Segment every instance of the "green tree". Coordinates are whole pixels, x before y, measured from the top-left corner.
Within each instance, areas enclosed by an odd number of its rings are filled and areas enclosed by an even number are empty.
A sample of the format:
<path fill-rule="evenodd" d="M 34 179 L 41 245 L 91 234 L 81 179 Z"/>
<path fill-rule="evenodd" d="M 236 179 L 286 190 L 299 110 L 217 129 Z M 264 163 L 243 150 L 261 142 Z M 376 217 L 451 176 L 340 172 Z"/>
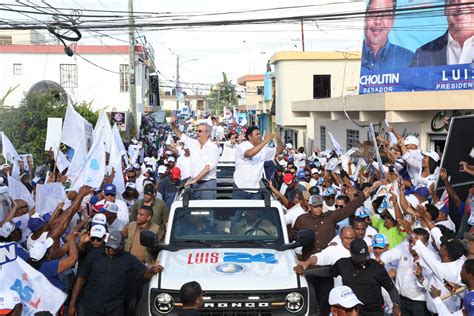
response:
<path fill-rule="evenodd" d="M 44 150 L 44 146 L 46 138 L 47 122 L 47 117 L 60 117 L 64 118 L 67 106 L 58 101 L 53 91 L 39 94 L 30 94 L 26 96 L 18 107 L 12 107 L 6 106 L 0 107 L 0 130 L 6 134 L 12 142 L 18 153 L 25 153 L 32 154 L 36 165 L 46 160 L 48 155 Z M 86 119 L 93 124 L 97 122 L 99 114 L 91 109 L 91 104 L 83 103 L 75 106 L 76 110 Z"/>
<path fill-rule="evenodd" d="M 236 90 L 235 86 L 232 81 L 228 79 L 226 74 L 222 73 L 223 77 L 223 81 L 218 83 L 212 87 L 208 98 L 211 112 L 219 115 L 223 113 L 223 107 L 228 107 L 237 106 L 238 102 Z"/>

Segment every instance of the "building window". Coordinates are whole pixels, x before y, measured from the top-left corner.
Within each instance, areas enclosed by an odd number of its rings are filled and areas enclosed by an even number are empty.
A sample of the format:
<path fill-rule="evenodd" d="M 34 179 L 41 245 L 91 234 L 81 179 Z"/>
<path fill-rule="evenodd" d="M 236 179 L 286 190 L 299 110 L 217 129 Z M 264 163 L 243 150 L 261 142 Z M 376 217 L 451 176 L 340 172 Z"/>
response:
<path fill-rule="evenodd" d="M 257 86 L 257 95 L 263 95 L 264 93 L 264 87 L 262 86 Z"/>
<path fill-rule="evenodd" d="M 14 65 L 13 63 L 13 74 L 16 75 L 22 75 L 22 64 L 15 63 Z"/>
<path fill-rule="evenodd" d="M 359 141 L 359 131 L 357 130 L 351 130 L 347 129 L 346 132 L 346 136 L 347 150 L 351 149 L 352 147 L 356 147 L 356 145 Z"/>
<path fill-rule="evenodd" d="M 325 149 L 326 151 L 326 127 L 324 126 L 320 126 L 320 150 L 324 151 Z"/>
<path fill-rule="evenodd" d="M 129 90 L 129 65 L 127 64 L 120 64 L 120 92 L 128 92 Z"/>
<path fill-rule="evenodd" d="M 60 64 L 60 85 L 64 88 L 77 88 L 78 86 L 78 82 L 77 65 L 75 64 Z"/>
<path fill-rule="evenodd" d="M 11 45 L 12 43 L 12 36 L 0 36 L 0 45 Z"/>
<path fill-rule="evenodd" d="M 190 107 L 191 104 L 189 100 L 185 100 L 185 102 L 184 100 L 185 106 Z"/>
<path fill-rule="evenodd" d="M 313 99 L 328 98 L 332 97 L 331 96 L 331 75 L 313 75 Z"/>

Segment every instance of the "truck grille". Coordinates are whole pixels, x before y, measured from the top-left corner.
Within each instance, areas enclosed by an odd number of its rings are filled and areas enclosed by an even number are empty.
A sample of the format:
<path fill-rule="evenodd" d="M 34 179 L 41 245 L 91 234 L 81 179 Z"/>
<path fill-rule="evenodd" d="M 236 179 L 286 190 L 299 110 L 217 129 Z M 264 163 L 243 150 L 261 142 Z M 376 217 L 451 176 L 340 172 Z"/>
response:
<path fill-rule="evenodd" d="M 272 314 L 271 310 L 262 309 L 258 309 L 249 311 L 232 311 L 226 310 L 222 309 L 224 310 L 202 310 L 200 311 L 201 315 L 206 316 L 271 316 Z"/>

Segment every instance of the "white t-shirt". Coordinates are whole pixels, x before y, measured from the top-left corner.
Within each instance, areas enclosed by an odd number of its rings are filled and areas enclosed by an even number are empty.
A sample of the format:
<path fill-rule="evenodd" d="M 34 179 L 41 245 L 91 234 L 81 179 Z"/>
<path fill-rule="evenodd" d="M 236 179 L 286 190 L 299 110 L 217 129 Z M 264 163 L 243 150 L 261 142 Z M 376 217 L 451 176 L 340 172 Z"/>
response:
<path fill-rule="evenodd" d="M 224 141 L 223 151 L 221 157 L 220 156 L 220 161 L 224 162 L 231 161 L 235 161 L 235 157 L 237 144 L 231 144 L 230 141 L 226 141 L 225 143 Z"/>
<path fill-rule="evenodd" d="M 192 172 L 192 177 L 196 177 L 204 168 L 206 165 L 210 165 L 210 170 L 207 174 L 202 180 L 206 181 L 216 179 L 216 169 L 219 159 L 219 151 L 217 146 L 209 139 L 202 147 L 198 140 L 191 138 L 184 134 L 183 134 L 180 141 L 184 143 L 189 149 L 192 162 L 191 168 Z"/>
<path fill-rule="evenodd" d="M 236 149 L 235 160 L 234 182 L 238 188 L 252 188 L 259 189 L 259 182 L 263 176 L 264 166 L 264 162 L 273 159 L 276 152 L 276 148 L 265 147 L 253 157 L 249 158 L 244 158 L 244 153 L 248 150 L 254 147 L 250 142 L 246 141 L 238 145 Z"/>
<path fill-rule="evenodd" d="M 339 259 L 349 257 L 351 256 L 350 251 L 343 246 L 341 242 L 336 245 L 327 247 L 320 252 L 315 254 L 317 258 L 317 265 L 319 266 L 334 265 Z M 334 286 L 338 286 L 342 285 L 342 278 L 343 277 L 339 276 L 334 279 Z"/>
<path fill-rule="evenodd" d="M 191 177 L 192 175 L 192 163 L 191 156 L 185 157 L 187 156 L 181 155 L 183 156 L 179 156 L 177 160 L 176 165 L 180 170 L 181 172 L 181 179 L 185 179 Z"/>
<path fill-rule="evenodd" d="M 286 214 L 284 216 L 285 224 L 287 225 L 291 225 L 292 228 L 294 224 L 299 216 L 306 213 L 306 211 L 302 208 L 300 203 L 299 203 L 288 210 Z"/>

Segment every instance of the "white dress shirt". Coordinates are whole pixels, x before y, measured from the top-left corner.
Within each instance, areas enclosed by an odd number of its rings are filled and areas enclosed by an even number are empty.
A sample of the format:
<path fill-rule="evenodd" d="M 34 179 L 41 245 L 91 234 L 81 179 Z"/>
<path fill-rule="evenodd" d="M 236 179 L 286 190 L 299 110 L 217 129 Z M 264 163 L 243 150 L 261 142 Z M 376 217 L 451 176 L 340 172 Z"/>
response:
<path fill-rule="evenodd" d="M 235 163 L 234 182 L 238 188 L 244 188 L 259 189 L 259 183 L 263 175 L 264 169 L 264 162 L 273 159 L 277 149 L 266 146 L 255 155 L 253 157 L 247 158 L 243 155 L 246 151 L 254 147 L 249 141 L 245 141 L 237 146 L 235 156 Z"/>
<path fill-rule="evenodd" d="M 349 257 L 351 256 L 350 251 L 343 246 L 342 243 L 338 243 L 337 245 L 329 246 L 324 249 L 320 252 L 315 254 L 317 258 L 317 266 L 321 266 L 334 265 L 339 259 Z M 343 285 L 342 282 L 342 276 L 337 276 L 339 277 L 334 278 L 334 287 Z"/>
<path fill-rule="evenodd" d="M 440 262 L 433 252 L 426 247 L 420 240 L 417 240 L 414 248 L 419 256 L 432 272 L 431 276 L 424 281 L 423 285 L 428 292 L 432 285 L 441 291 L 441 297 L 449 293 L 449 292 L 444 285 L 444 280 L 452 282 L 457 282 L 462 266 L 466 259 L 464 256 L 457 260 L 452 262 Z M 454 312 L 459 309 L 461 302 L 458 296 L 453 296 L 443 301 L 450 312 Z M 430 312 L 435 313 L 437 312 L 431 295 L 426 295 L 427 307 Z"/>
<path fill-rule="evenodd" d="M 220 161 L 225 162 L 229 161 L 234 162 L 235 160 L 235 156 L 237 144 L 235 143 L 233 144 L 232 145 L 230 141 L 225 141 L 227 142 L 224 142 L 223 150 L 222 154 L 220 158 Z"/>
<path fill-rule="evenodd" d="M 458 64 L 465 64 L 474 62 L 474 36 L 472 36 L 466 40 L 464 42 L 462 47 L 456 40 L 454 40 L 452 36 L 448 32 L 447 60 L 449 65 Z"/>
<path fill-rule="evenodd" d="M 202 180 L 206 181 L 216 179 L 216 170 L 217 164 L 219 160 L 219 152 L 218 147 L 209 139 L 202 147 L 198 140 L 191 138 L 184 134 L 183 134 L 180 140 L 182 142 L 189 148 L 191 160 L 192 160 L 192 177 L 196 177 L 204 168 L 207 164 L 210 166 L 210 171 L 206 174 Z"/>
<path fill-rule="evenodd" d="M 191 177 L 192 175 L 192 163 L 191 156 L 185 157 L 187 156 L 181 155 L 177 158 L 176 165 L 180 170 L 181 172 L 181 179 L 185 179 Z"/>
<path fill-rule="evenodd" d="M 306 213 L 306 211 L 302 208 L 300 203 L 298 203 L 287 211 L 287 212 L 284 216 L 285 224 L 290 226 L 291 227 L 293 226 L 299 216 Z"/>

